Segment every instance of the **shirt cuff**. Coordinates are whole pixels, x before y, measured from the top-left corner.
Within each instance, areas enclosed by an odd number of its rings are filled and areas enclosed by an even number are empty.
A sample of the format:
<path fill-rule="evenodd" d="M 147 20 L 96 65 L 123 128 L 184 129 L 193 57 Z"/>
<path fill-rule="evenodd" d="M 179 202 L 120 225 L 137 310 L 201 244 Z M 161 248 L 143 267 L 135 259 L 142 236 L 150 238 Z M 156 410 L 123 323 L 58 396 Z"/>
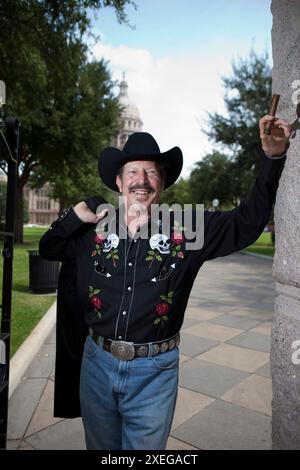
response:
<path fill-rule="evenodd" d="M 63 235 L 67 237 L 69 236 L 78 229 L 81 225 L 85 224 L 76 213 L 74 210 L 73 206 L 71 206 L 66 209 L 63 212 L 59 218 L 51 224 L 50 229 L 54 229 L 53 228 L 58 226 L 59 224 L 59 228 L 63 233 Z"/>
<path fill-rule="evenodd" d="M 287 155 L 287 154 L 285 151 L 282 155 L 276 156 L 272 156 L 268 155 L 265 151 L 264 153 L 269 159 L 274 160 L 280 159 L 286 157 Z"/>

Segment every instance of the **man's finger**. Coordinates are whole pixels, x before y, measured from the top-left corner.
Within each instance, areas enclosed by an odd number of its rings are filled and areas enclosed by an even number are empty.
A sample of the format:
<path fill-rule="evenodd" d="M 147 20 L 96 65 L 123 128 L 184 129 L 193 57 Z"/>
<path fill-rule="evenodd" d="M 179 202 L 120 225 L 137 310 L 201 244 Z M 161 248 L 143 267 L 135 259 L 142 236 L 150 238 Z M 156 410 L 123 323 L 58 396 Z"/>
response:
<path fill-rule="evenodd" d="M 279 125 L 289 127 L 290 125 L 291 124 L 287 121 L 283 119 L 277 119 L 276 124 L 277 125 Z"/>
<path fill-rule="evenodd" d="M 275 116 L 273 116 L 266 114 L 268 115 L 266 115 L 261 118 L 260 118 L 259 122 L 265 123 L 269 121 L 275 120 L 279 119 Z"/>
<path fill-rule="evenodd" d="M 284 137 L 289 139 L 292 134 L 292 128 L 291 124 L 287 121 L 283 119 L 281 119 L 268 115 L 265 116 L 259 120 L 259 124 L 260 136 L 261 138 L 265 138 L 264 129 L 265 131 L 265 126 L 267 122 L 273 122 L 274 128 L 278 128 L 282 129 Z"/>
<path fill-rule="evenodd" d="M 289 139 L 292 133 L 292 128 L 291 124 L 287 121 L 282 119 L 278 119 L 276 122 L 275 126 L 283 130 L 284 134 L 284 136 Z"/>
<path fill-rule="evenodd" d="M 97 218 L 100 219 L 101 219 L 109 212 L 107 211 L 109 210 L 105 209 L 103 210 L 97 214 Z"/>
<path fill-rule="evenodd" d="M 264 115 L 259 121 L 259 125 L 260 133 L 261 134 L 264 132 L 266 123 L 269 122 L 273 122 L 273 123 L 277 122 L 278 118 L 273 116 L 268 115 Z"/>

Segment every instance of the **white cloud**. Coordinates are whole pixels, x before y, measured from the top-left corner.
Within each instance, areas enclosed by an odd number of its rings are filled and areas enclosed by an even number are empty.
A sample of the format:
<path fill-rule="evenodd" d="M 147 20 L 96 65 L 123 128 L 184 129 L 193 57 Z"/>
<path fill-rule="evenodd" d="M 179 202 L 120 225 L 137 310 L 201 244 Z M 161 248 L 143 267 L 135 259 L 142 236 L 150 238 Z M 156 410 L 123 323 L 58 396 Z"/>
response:
<path fill-rule="evenodd" d="M 120 80 L 124 70 L 129 87 L 129 95 L 139 108 L 144 125 L 143 130 L 152 133 L 159 145 L 162 152 L 174 146 L 179 146 L 183 152 L 184 160 L 183 176 L 187 176 L 194 162 L 200 160 L 206 152 L 210 151 L 212 147 L 200 129 L 206 118 L 206 111 L 215 111 L 224 112 L 223 93 L 221 76 L 231 72 L 231 58 L 228 51 L 217 57 L 200 53 L 176 58 L 168 57 L 155 58 L 150 52 L 144 49 L 130 47 L 122 45 L 115 47 L 108 44 L 97 43 L 92 51 L 96 59 L 104 58 L 110 62 L 110 66 L 114 79 Z"/>

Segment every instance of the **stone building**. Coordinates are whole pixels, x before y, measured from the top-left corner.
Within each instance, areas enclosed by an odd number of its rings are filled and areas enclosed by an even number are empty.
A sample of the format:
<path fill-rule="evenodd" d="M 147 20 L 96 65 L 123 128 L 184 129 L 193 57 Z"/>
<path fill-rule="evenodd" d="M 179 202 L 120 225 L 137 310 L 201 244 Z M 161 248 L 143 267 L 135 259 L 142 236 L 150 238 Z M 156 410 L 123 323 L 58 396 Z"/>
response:
<path fill-rule="evenodd" d="M 49 192 L 50 186 L 47 182 L 42 188 L 36 189 L 31 189 L 29 185 L 25 185 L 23 195 L 24 199 L 24 203 L 26 203 L 29 216 L 29 224 L 36 225 L 49 225 L 58 217 L 59 211 L 59 202 L 49 198 Z"/>
<path fill-rule="evenodd" d="M 139 110 L 135 103 L 129 98 L 128 91 L 128 85 L 125 79 L 125 75 L 123 72 L 123 79 L 120 84 L 120 91 L 118 96 L 118 100 L 123 109 L 121 113 L 120 123 L 119 128 L 119 132 L 113 144 L 117 147 L 121 149 L 126 142 L 129 136 L 133 133 L 142 131 L 143 127 L 143 123 L 141 119 Z"/>

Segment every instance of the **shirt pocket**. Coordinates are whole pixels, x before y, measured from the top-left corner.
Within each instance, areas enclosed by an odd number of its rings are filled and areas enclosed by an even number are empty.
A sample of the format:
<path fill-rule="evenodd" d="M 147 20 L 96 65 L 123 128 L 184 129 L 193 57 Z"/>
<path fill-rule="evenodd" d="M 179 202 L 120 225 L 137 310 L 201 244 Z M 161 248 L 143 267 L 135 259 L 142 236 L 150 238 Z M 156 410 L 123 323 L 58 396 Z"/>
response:
<path fill-rule="evenodd" d="M 107 278 L 111 277 L 111 275 L 108 271 L 107 269 L 101 261 L 102 260 L 96 260 L 94 261 L 93 272 L 93 277 L 96 278 L 97 278 L 97 276 L 105 278 Z"/>
<path fill-rule="evenodd" d="M 183 270 L 186 265 L 186 263 L 185 259 L 176 260 L 170 259 L 166 263 L 159 268 L 154 276 L 151 277 L 151 281 L 155 283 L 159 283 L 166 280 L 170 281 L 174 276 L 174 274 L 179 274 Z"/>
<path fill-rule="evenodd" d="M 150 280 L 154 282 L 158 282 L 164 281 L 170 277 L 174 272 L 175 268 L 175 264 L 171 264 L 171 265 L 161 267 L 157 274 Z M 155 281 L 154 280 L 155 278 Z"/>

